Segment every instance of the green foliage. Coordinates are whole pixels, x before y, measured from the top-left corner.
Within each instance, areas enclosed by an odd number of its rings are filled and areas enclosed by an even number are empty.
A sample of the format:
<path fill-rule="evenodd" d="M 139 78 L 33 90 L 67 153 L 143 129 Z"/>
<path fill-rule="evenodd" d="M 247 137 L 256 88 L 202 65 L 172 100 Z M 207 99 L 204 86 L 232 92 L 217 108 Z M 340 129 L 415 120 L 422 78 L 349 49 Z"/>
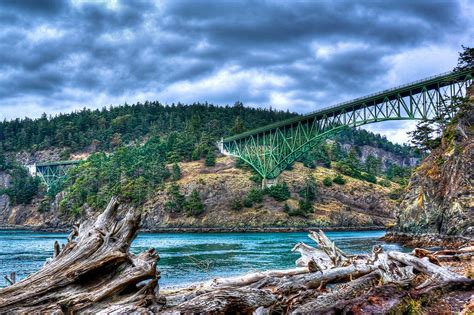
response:
<path fill-rule="evenodd" d="M 13 205 L 24 204 L 29 204 L 36 195 L 38 195 L 40 186 L 40 178 L 35 176 L 36 177 L 31 177 L 27 169 L 18 164 L 14 161 L 8 161 L 7 158 L 0 154 L 0 169 L 7 172 L 11 177 L 11 179 L 9 187 L 0 189 L 0 194 L 6 194 L 10 197 L 10 201 Z"/>
<path fill-rule="evenodd" d="M 205 166 L 206 166 L 210 167 L 215 165 L 216 161 L 216 159 L 215 154 L 213 150 L 209 150 L 206 156 L 205 162 Z"/>
<path fill-rule="evenodd" d="M 313 212 L 312 203 L 312 202 L 306 199 L 302 199 L 304 200 L 299 200 L 299 211 L 306 214 L 312 212 Z"/>
<path fill-rule="evenodd" d="M 174 181 L 176 181 L 180 179 L 181 177 L 181 170 L 179 164 L 175 162 L 172 167 L 171 179 Z"/>
<path fill-rule="evenodd" d="M 263 200 L 264 193 L 262 190 L 258 189 L 252 188 L 247 194 L 245 198 L 244 197 L 244 202 L 243 202 L 245 207 L 251 207 L 256 203 L 261 203 Z"/>
<path fill-rule="evenodd" d="M 378 176 L 382 171 L 382 160 L 372 155 L 368 155 L 365 164 L 365 171 L 369 174 L 376 176 Z"/>
<path fill-rule="evenodd" d="M 34 147 L 38 150 L 57 148 L 69 148 L 73 151 L 82 150 L 93 144 L 96 151 L 113 149 L 150 135 L 170 135 L 173 131 L 177 133 L 174 144 L 178 150 L 170 153 L 186 160 L 190 160 L 195 147 L 201 138 L 201 134 L 205 133 L 214 142 L 233 133 L 262 126 L 277 121 L 296 116 L 288 112 L 267 109 L 247 108 L 240 103 L 236 106 L 232 107 L 215 106 L 207 103 L 198 103 L 188 106 L 179 103 L 165 106 L 157 102 L 148 102 L 132 105 L 125 105 L 93 110 L 87 109 L 67 114 L 61 114 L 54 117 L 48 117 L 45 113 L 39 119 L 20 119 L 0 122 L 0 150 L 9 151 L 30 150 Z"/>
<path fill-rule="evenodd" d="M 287 185 L 284 181 L 283 183 L 279 183 L 270 187 L 265 188 L 264 192 L 273 198 L 277 201 L 285 201 L 290 198 L 290 193 Z"/>
<path fill-rule="evenodd" d="M 291 210 L 291 209 L 287 203 L 285 203 L 283 209 L 283 210 L 285 213 L 289 213 Z"/>
<path fill-rule="evenodd" d="M 231 204 L 230 205 L 232 209 L 236 211 L 240 211 L 243 207 L 243 203 L 241 198 L 233 198 L 235 199 L 231 200 Z"/>
<path fill-rule="evenodd" d="M 384 187 L 390 188 L 392 184 L 391 183 L 390 181 L 386 179 L 383 179 L 379 181 L 379 184 Z"/>
<path fill-rule="evenodd" d="M 316 197 L 317 193 L 317 187 L 316 182 L 313 176 L 311 175 L 306 177 L 304 184 L 304 186 L 300 189 L 299 194 L 301 198 L 310 202 L 314 201 Z"/>
<path fill-rule="evenodd" d="M 372 174 L 367 173 L 363 172 L 360 174 L 360 178 L 368 182 L 373 183 L 377 183 L 377 178 Z"/>
<path fill-rule="evenodd" d="M 258 184 L 261 184 L 262 180 L 263 179 L 261 175 L 257 173 L 255 173 L 251 175 L 249 179 L 254 182 Z"/>
<path fill-rule="evenodd" d="M 403 186 L 407 185 L 411 174 L 411 168 L 398 166 L 397 164 L 390 164 L 387 168 L 386 172 L 386 176 L 388 180 L 395 182 Z"/>
<path fill-rule="evenodd" d="M 334 177 L 333 182 L 339 185 L 343 185 L 347 182 L 346 181 L 342 176 L 338 174 L 338 175 Z"/>
<path fill-rule="evenodd" d="M 195 216 L 202 214 L 205 210 L 205 207 L 196 189 L 194 189 L 189 197 L 186 201 L 185 204 L 185 208 L 188 215 Z"/>
<path fill-rule="evenodd" d="M 82 206 L 86 203 L 94 209 L 103 209 L 112 195 L 117 196 L 136 205 L 143 203 L 150 194 L 170 176 L 169 170 L 166 166 L 166 155 L 169 149 L 167 141 L 163 141 L 158 137 L 151 137 L 144 145 L 138 145 L 119 148 L 114 154 L 108 155 L 101 153 L 92 154 L 86 161 L 75 168 L 70 169 L 68 180 L 65 184 L 66 195 L 62 205 L 62 210 L 80 213 Z"/>
<path fill-rule="evenodd" d="M 59 156 L 61 160 L 69 160 L 71 153 L 72 153 L 70 148 L 67 148 L 62 151 L 61 152 Z"/>
<path fill-rule="evenodd" d="M 474 48 L 465 46 L 462 46 L 463 50 L 463 51 L 459 53 L 458 63 L 455 69 L 453 70 L 457 71 L 461 71 L 465 70 L 472 69 L 474 68 Z"/>
<path fill-rule="evenodd" d="M 328 176 L 324 178 L 323 181 L 323 185 L 327 187 L 328 187 L 332 186 L 332 179 Z"/>
<path fill-rule="evenodd" d="M 179 185 L 175 183 L 172 183 L 168 189 L 167 193 L 168 193 L 169 200 L 165 205 L 165 209 L 169 212 L 173 213 L 178 213 L 183 211 L 185 206 L 186 201 L 185 196 L 181 194 Z"/>

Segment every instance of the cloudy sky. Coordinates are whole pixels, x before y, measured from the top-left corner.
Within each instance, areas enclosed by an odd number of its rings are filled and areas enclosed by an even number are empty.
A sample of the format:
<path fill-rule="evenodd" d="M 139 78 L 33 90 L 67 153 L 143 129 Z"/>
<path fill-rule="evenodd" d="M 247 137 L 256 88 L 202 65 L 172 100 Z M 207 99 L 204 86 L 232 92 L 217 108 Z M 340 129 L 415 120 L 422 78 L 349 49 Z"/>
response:
<path fill-rule="evenodd" d="M 232 104 L 238 100 L 249 106 L 277 108 L 304 113 L 339 102 L 452 69 L 455 65 L 462 44 L 470 46 L 474 43 L 474 2 L 470 0 L 390 1 L 390 5 L 385 1 L 195 1 L 166 1 L 0 0 L 0 119 L 23 117 L 37 117 L 43 113 L 54 114 L 88 107 L 93 108 L 155 99 L 163 103 L 206 101 L 216 104 Z M 406 132 L 411 123 L 371 124 L 370 129 L 387 135 L 391 140 L 402 142 L 406 140 Z"/>

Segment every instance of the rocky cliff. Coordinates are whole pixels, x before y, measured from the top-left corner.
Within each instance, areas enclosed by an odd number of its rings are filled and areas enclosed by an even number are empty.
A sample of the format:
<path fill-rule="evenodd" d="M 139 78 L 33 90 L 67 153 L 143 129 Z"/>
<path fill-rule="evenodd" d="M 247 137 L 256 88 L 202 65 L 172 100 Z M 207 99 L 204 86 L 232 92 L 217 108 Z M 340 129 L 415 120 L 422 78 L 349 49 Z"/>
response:
<path fill-rule="evenodd" d="M 472 96 L 465 109 L 457 115 L 443 133 L 441 144 L 437 149 L 433 150 L 430 154 L 419 166 L 415 171 L 412 177 L 398 214 L 398 231 L 413 233 L 433 233 L 445 235 L 474 235 L 474 201 L 473 197 L 474 141 L 474 100 Z"/>

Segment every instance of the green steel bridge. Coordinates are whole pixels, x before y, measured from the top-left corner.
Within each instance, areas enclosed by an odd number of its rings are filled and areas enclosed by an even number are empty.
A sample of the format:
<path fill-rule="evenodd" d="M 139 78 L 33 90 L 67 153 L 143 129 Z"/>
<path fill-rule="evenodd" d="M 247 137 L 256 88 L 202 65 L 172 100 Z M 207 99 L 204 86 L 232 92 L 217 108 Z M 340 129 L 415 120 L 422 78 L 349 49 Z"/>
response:
<path fill-rule="evenodd" d="M 372 123 L 396 120 L 421 120 L 434 117 L 439 113 L 446 109 L 454 98 L 465 96 L 467 88 L 473 83 L 474 69 L 464 71 L 445 73 L 358 98 L 329 107 L 304 115 L 295 117 L 223 139 L 218 144 L 221 153 L 240 158 L 253 167 L 263 178 L 263 185 L 271 184 L 278 175 L 302 155 L 318 144 L 327 137 L 345 128 L 356 127 Z"/>
<path fill-rule="evenodd" d="M 30 171 L 31 175 L 35 175 L 40 177 L 46 186 L 48 190 L 55 184 L 57 184 L 61 182 L 67 178 L 67 171 L 69 168 L 78 164 L 82 161 L 78 160 L 67 160 L 65 161 L 45 162 L 32 165 L 28 166 Z"/>

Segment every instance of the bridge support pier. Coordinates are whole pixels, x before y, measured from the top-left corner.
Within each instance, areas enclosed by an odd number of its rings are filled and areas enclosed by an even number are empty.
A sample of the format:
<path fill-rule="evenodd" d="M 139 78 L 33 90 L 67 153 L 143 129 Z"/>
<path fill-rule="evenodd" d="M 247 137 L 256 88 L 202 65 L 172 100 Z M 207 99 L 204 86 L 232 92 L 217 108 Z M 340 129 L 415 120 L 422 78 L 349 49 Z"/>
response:
<path fill-rule="evenodd" d="M 278 182 L 278 178 L 270 179 L 263 178 L 262 181 L 262 189 L 268 188 L 273 186 L 277 184 Z"/>

